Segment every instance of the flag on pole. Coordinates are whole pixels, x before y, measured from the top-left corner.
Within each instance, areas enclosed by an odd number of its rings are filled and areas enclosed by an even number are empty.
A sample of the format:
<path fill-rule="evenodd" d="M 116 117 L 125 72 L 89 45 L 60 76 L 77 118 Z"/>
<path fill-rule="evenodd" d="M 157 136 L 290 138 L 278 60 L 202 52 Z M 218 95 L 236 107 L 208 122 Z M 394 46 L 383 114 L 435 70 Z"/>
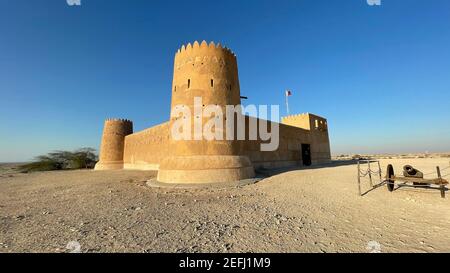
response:
<path fill-rule="evenodd" d="M 286 102 L 286 111 L 289 116 L 289 108 L 288 97 L 292 95 L 292 92 L 290 90 L 286 90 L 285 92 Z"/>

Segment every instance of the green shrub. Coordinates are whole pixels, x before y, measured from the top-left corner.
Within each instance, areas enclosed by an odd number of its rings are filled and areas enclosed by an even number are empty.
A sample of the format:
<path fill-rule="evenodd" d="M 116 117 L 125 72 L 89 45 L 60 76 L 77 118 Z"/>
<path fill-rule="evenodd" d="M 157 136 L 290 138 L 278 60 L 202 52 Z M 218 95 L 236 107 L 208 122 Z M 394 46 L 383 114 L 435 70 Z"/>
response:
<path fill-rule="evenodd" d="M 67 151 L 57 151 L 49 153 L 49 154 L 36 157 L 34 161 L 30 163 L 20 166 L 19 169 L 20 171 L 25 173 L 39 171 L 66 170 L 71 169 L 84 169 L 93 168 L 97 160 L 97 156 L 95 153 L 95 149 L 91 148 L 83 148 L 77 150 L 73 152 Z"/>
<path fill-rule="evenodd" d="M 70 163 L 72 164 L 71 168 L 75 169 L 88 168 L 94 168 L 95 165 L 97 161 L 98 161 L 97 156 L 95 153 L 95 149 L 89 148 L 83 148 L 74 152 L 71 156 L 72 159 Z"/>

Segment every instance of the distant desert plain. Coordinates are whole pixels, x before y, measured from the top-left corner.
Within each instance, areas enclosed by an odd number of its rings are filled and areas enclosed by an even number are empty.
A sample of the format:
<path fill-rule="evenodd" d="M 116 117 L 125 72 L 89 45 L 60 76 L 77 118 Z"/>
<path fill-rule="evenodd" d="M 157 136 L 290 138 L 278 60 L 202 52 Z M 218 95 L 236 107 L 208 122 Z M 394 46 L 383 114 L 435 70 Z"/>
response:
<path fill-rule="evenodd" d="M 155 178 L 156 171 L 99 171 L 85 170 L 20 173 L 15 168 L 17 164 L 0 164 L 0 252 L 252 252 L 450 252 L 450 193 L 444 200 L 438 190 L 431 189 L 402 187 L 389 193 L 385 185 L 372 189 L 367 178 L 362 179 L 363 196 L 359 196 L 357 184 L 357 163 L 349 156 L 335 157 L 331 164 L 306 168 L 287 169 L 260 173 L 261 181 L 248 185 L 205 187 L 152 187 L 147 181 Z M 435 179 L 436 165 L 444 169 L 450 166 L 450 158 L 446 154 L 430 155 L 379 156 L 383 175 L 388 164 L 393 164 L 396 174 L 402 174 L 403 165 L 410 164 Z M 448 179 L 450 170 L 446 169 L 442 174 Z M 379 178 L 375 176 L 374 183 L 379 183 Z"/>

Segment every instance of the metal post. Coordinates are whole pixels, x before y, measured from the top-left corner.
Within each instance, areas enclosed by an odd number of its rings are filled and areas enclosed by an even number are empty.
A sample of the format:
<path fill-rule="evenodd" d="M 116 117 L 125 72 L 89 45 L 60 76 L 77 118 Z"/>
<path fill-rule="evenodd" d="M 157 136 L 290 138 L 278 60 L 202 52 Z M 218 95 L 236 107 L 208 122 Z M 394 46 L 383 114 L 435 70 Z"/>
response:
<path fill-rule="evenodd" d="M 438 166 L 435 168 L 437 169 L 437 173 L 439 180 L 440 187 L 441 197 L 444 198 L 445 198 L 445 187 L 443 183 L 441 174 L 440 167 Z"/>
<path fill-rule="evenodd" d="M 360 161 L 358 160 L 357 170 L 358 174 L 358 188 L 359 196 L 361 196 L 361 184 L 360 169 Z"/>
<path fill-rule="evenodd" d="M 379 173 L 380 183 L 382 183 L 382 173 L 381 168 L 380 161 L 376 161 L 378 162 Z"/>
<path fill-rule="evenodd" d="M 372 176 L 371 171 L 372 171 L 371 169 L 370 160 L 368 160 L 368 170 L 370 182 L 371 187 L 373 188 Z"/>
<path fill-rule="evenodd" d="M 287 115 L 289 115 L 289 110 L 288 97 L 289 97 L 287 93 L 287 90 L 285 94 L 286 99 L 286 103 Z"/>

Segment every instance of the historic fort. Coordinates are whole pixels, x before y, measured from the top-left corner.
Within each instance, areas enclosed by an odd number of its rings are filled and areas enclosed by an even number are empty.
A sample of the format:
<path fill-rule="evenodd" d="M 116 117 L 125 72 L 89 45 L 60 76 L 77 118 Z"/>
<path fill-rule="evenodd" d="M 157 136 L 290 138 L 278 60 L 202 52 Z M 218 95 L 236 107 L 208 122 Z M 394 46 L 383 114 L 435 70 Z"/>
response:
<path fill-rule="evenodd" d="M 172 116 L 168 122 L 134 133 L 132 121 L 121 119 L 109 119 L 105 121 L 100 151 L 100 159 L 94 169 L 99 170 L 129 169 L 140 170 L 158 170 L 157 181 L 169 183 L 195 183 L 228 182 L 251 178 L 255 177 L 255 170 L 259 168 L 274 168 L 294 166 L 305 166 L 330 162 L 331 157 L 327 122 L 324 118 L 308 113 L 283 117 L 279 126 L 279 147 L 273 151 L 261 151 L 260 144 L 266 141 L 259 137 L 254 140 L 204 140 L 175 140 L 171 133 L 171 127 L 180 117 Z M 171 109 L 184 104 L 194 112 L 194 97 L 201 97 L 203 105 L 213 105 L 224 108 L 228 105 L 241 105 L 241 99 L 236 55 L 230 50 L 212 42 L 209 45 L 204 41 L 200 43 L 189 44 L 178 50 L 175 56 L 172 90 Z M 245 116 L 246 136 L 249 136 L 249 124 L 256 118 Z M 267 121 L 267 128 L 271 128 L 271 121 Z M 193 120 L 204 117 L 192 116 Z"/>

